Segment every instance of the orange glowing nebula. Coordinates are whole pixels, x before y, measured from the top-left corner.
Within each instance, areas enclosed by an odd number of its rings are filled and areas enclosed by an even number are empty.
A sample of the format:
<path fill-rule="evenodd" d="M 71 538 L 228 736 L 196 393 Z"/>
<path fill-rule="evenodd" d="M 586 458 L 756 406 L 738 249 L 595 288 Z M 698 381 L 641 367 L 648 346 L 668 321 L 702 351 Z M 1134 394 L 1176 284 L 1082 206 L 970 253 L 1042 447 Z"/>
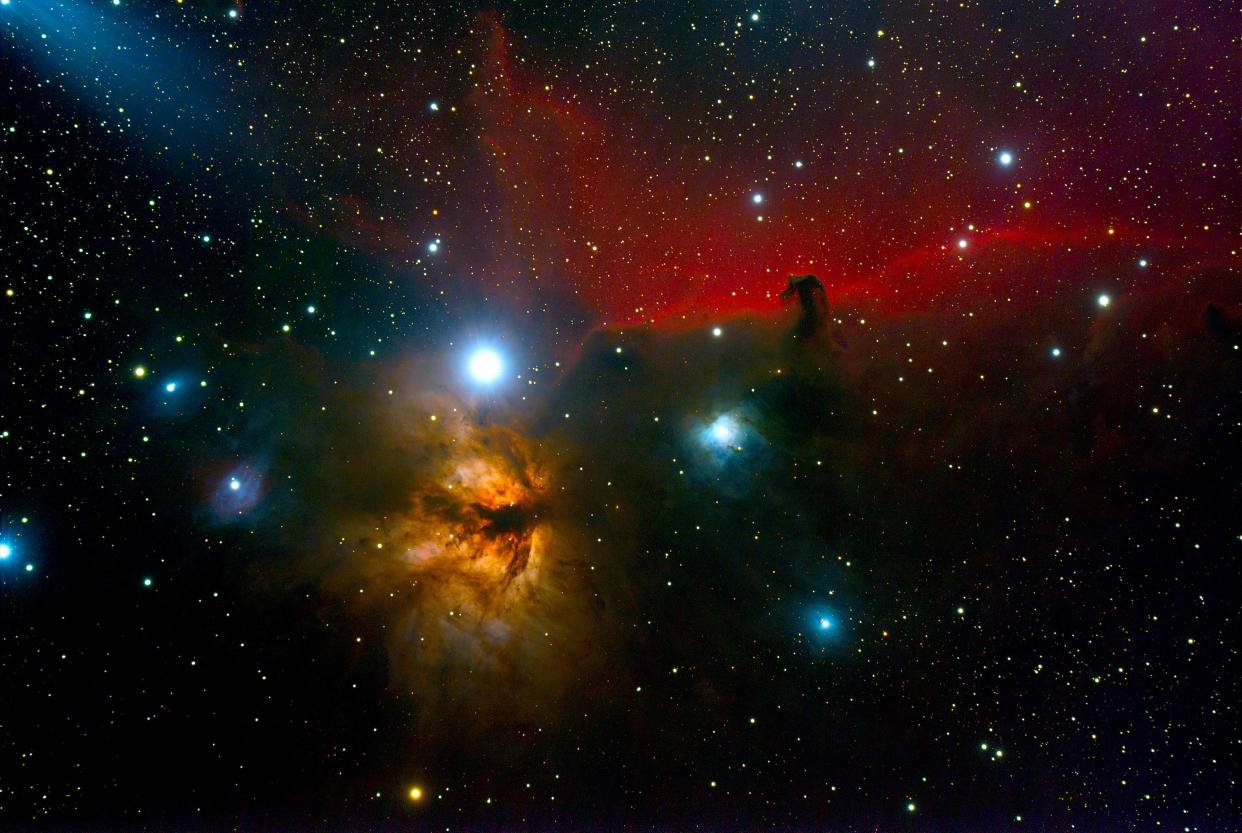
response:
<path fill-rule="evenodd" d="M 395 689 L 415 696 L 427 721 L 444 724 L 457 706 L 469 707 L 473 726 L 522 718 L 559 700 L 584 670 L 599 623 L 598 598 L 582 562 L 581 536 L 569 512 L 552 499 L 557 476 L 542 444 L 513 428 L 481 423 L 465 404 L 437 392 L 391 406 L 370 439 L 385 447 L 377 456 L 396 473 L 382 491 L 403 490 L 387 509 L 371 511 L 361 505 L 333 525 L 332 567 L 329 583 L 340 597 L 354 602 L 361 621 L 380 630 L 389 647 L 389 675 Z"/>

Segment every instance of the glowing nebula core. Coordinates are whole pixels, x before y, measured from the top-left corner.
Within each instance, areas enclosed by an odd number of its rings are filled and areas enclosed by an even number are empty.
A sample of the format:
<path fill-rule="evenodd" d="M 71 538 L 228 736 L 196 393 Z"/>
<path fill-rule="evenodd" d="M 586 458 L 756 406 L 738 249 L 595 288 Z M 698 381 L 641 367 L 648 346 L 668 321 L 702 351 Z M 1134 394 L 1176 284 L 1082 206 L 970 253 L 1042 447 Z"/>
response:
<path fill-rule="evenodd" d="M 385 441 L 401 447 L 406 467 L 396 474 L 400 499 L 381 513 L 365 505 L 354 506 L 326 532 L 334 537 L 327 548 L 326 586 L 345 596 L 357 593 L 363 620 L 381 623 L 389 645 L 391 682 L 398 690 L 412 691 L 426 723 L 445 726 L 455 709 L 468 709 L 473 727 L 482 730 L 496 721 L 517 721 L 557 702 L 591 665 L 587 654 L 601 622 L 572 520 L 555 498 L 557 478 L 540 445 L 507 426 L 480 424 L 464 403 L 438 394 L 383 409 L 388 418 L 375 423 L 389 433 Z"/>

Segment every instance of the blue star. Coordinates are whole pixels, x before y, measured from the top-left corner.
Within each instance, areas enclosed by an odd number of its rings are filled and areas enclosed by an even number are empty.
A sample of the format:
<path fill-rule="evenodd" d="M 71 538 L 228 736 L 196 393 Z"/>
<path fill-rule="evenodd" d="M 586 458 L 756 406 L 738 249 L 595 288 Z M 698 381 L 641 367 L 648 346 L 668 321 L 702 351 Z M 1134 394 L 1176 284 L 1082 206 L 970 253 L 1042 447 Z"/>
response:
<path fill-rule="evenodd" d="M 716 418 L 709 427 L 709 435 L 714 442 L 722 446 L 730 446 L 736 441 L 738 433 L 738 426 L 734 418 L 727 413 Z"/>

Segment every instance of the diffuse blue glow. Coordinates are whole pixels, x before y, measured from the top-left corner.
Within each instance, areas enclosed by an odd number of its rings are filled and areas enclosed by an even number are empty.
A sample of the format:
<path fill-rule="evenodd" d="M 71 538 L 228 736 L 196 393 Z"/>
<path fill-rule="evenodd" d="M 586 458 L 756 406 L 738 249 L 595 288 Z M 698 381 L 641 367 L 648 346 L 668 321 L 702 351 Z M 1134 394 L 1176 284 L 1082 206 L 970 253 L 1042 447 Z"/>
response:
<path fill-rule="evenodd" d="M 713 461 L 713 465 L 723 465 L 739 458 L 744 451 L 758 451 L 762 443 L 762 436 L 759 432 L 754 416 L 746 406 L 740 406 L 731 410 L 719 413 L 705 422 L 700 423 L 691 435 L 697 445 L 707 452 L 707 459 Z"/>
<path fill-rule="evenodd" d="M 721 414 L 708 426 L 707 435 L 712 442 L 717 445 L 727 447 L 736 445 L 740 431 L 737 421 L 731 414 Z"/>
<path fill-rule="evenodd" d="M 214 485 L 210 497 L 210 505 L 222 519 L 233 519 L 248 514 L 259 505 L 266 492 L 266 479 L 262 470 L 249 464 L 240 464 L 222 476 Z"/>
<path fill-rule="evenodd" d="M 808 608 L 803 608 L 800 614 L 803 624 L 799 629 L 808 640 L 810 644 L 823 648 L 840 643 L 846 636 L 842 626 L 843 619 L 840 611 L 821 604 L 813 604 Z"/>
<path fill-rule="evenodd" d="M 8 561 L 14 554 L 14 549 L 13 545 L 7 542 L 0 542 L 0 561 Z M 26 573 L 34 572 L 34 567 L 33 563 L 28 563 L 23 566 Z"/>
<path fill-rule="evenodd" d="M 147 24 L 139 13 L 126 11 L 115 3 L 108 7 L 78 0 L 32 0 L 28 2 L 0 2 L 4 7 L 4 34 L 32 62 L 92 102 L 132 140 L 143 139 L 160 155 L 170 149 L 189 154 L 228 149 L 230 126 L 239 121 L 235 99 L 211 80 L 216 74 L 191 43 L 174 39 L 172 31 Z"/>

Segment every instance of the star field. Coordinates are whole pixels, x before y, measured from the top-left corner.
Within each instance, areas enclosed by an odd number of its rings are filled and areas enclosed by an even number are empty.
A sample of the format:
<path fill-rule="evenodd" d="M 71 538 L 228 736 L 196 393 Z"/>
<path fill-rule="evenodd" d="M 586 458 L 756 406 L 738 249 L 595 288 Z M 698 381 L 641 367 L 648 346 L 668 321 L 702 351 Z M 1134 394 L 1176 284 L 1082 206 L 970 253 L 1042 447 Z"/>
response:
<path fill-rule="evenodd" d="M 1114 7 L 1072 2 L 722 5 L 698 3 L 274 3 L 179 0 L 0 0 L 0 697 L 0 828 L 7 830 L 664 831 L 822 830 L 1225 831 L 1240 828 L 1236 582 L 1242 543 L 1237 457 L 1242 410 L 1236 23 L 1210 2 Z"/>

